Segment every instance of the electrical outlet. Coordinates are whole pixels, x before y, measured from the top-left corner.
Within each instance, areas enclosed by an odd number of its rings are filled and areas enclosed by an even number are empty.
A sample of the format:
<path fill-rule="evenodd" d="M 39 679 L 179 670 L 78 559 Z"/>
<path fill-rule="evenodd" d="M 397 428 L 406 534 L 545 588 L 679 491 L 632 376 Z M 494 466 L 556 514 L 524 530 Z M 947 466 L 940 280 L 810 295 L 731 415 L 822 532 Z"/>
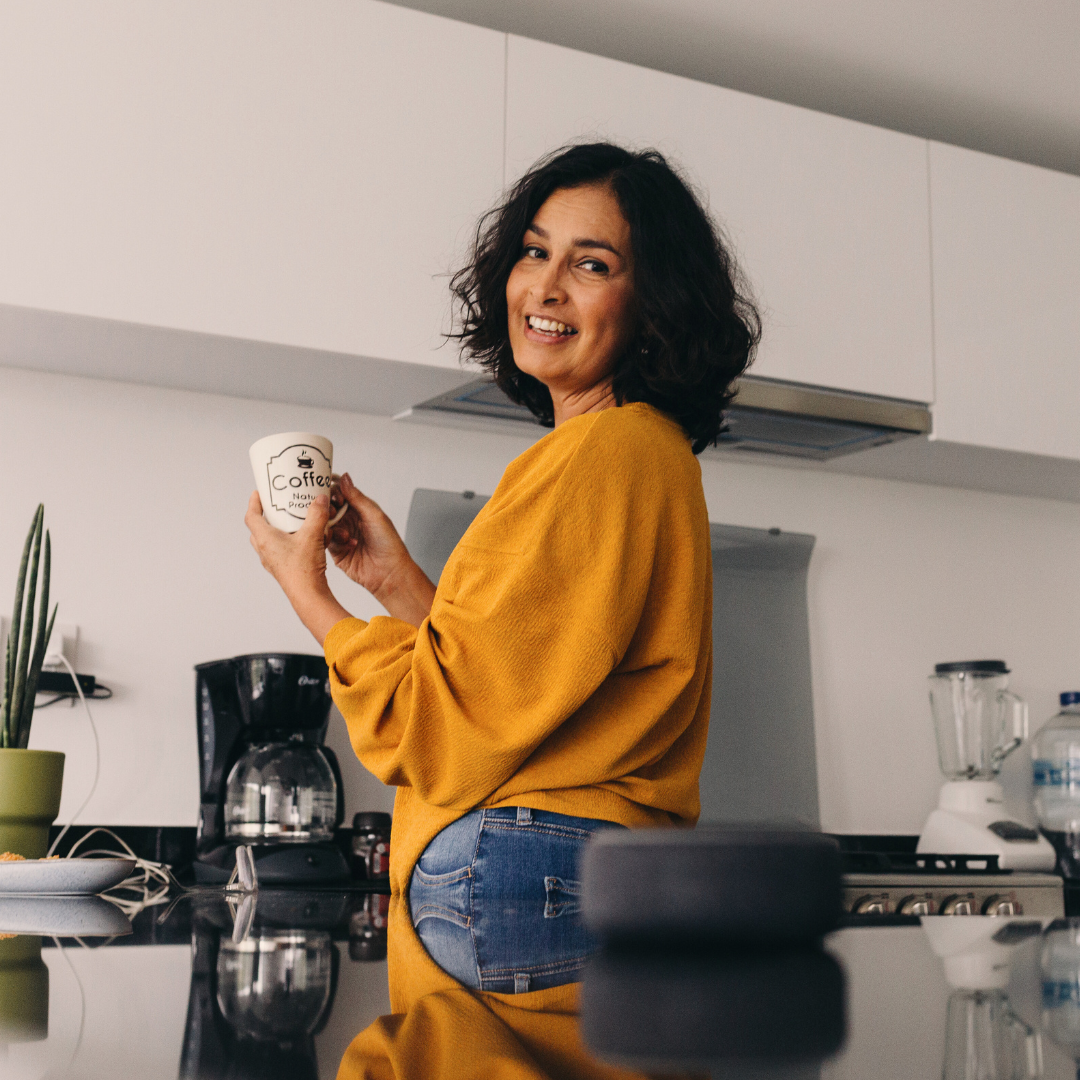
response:
<path fill-rule="evenodd" d="M 54 625 L 52 634 L 46 648 L 44 666 L 50 668 L 58 668 L 66 670 L 60 658 L 61 653 L 74 669 L 76 665 L 76 658 L 79 630 L 78 625 L 72 624 L 58 623 Z"/>
<path fill-rule="evenodd" d="M 58 655 L 62 653 L 75 668 L 79 628 L 76 624 L 58 623 L 54 625 L 52 635 L 47 646 L 43 667 L 65 669 Z M 0 658 L 6 655 L 7 640 L 10 627 L 10 617 L 0 617 Z"/>

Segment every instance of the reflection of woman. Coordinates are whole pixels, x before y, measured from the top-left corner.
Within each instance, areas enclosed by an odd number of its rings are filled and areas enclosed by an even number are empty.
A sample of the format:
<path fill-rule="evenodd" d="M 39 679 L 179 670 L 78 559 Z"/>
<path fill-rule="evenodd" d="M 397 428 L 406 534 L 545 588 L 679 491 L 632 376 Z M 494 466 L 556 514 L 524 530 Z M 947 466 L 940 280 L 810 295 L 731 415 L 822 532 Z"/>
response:
<path fill-rule="evenodd" d="M 595 1059 L 582 1044 L 573 996 L 558 990 L 541 1007 L 538 994 L 528 997 L 526 1007 L 518 1007 L 518 999 L 473 994 L 459 987 L 428 994 L 406 1009 L 379 1018 L 353 1040 L 340 1063 L 337 1080 L 460 1080 L 464 1077 L 481 1077 L 505 1080 L 646 1080 L 644 1074 L 613 1068 Z"/>
<path fill-rule="evenodd" d="M 455 279 L 465 352 L 485 365 L 503 389 L 556 429 L 515 460 L 449 560 L 436 589 L 413 562 L 387 517 L 344 476 L 338 494 L 350 508 L 328 543 L 336 563 L 377 598 L 391 615 L 365 622 L 350 617 L 328 589 L 322 538 L 330 507 L 324 497 L 293 536 L 269 528 L 253 494 L 247 520 L 259 555 L 326 651 L 334 694 L 359 757 L 380 780 L 397 786 L 391 883 L 430 955 L 462 984 L 519 993 L 572 981 L 590 944 L 577 921 L 575 860 L 586 837 L 599 827 L 692 824 L 699 813 L 698 782 L 708 728 L 711 656 L 711 567 L 707 513 L 695 454 L 716 439 L 732 381 L 747 365 L 758 338 L 757 313 L 739 291 L 732 262 L 695 198 L 659 154 L 596 144 L 567 149 L 534 167 L 481 225 L 472 261 Z"/>

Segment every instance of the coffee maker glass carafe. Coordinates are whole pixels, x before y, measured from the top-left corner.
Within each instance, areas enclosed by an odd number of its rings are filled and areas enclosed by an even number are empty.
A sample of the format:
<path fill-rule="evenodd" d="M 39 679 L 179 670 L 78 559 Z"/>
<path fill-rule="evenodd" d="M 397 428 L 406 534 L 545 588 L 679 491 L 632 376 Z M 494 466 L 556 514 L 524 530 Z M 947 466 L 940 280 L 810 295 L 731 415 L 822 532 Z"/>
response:
<path fill-rule="evenodd" d="M 929 680 L 931 704 L 936 733 L 940 767 L 948 780 L 989 780 L 996 776 L 1005 757 L 1020 745 L 1027 734 L 1027 707 L 1025 702 L 1007 689 L 1008 667 L 1001 661 L 966 661 L 957 663 L 938 664 Z"/>
<path fill-rule="evenodd" d="M 249 843 L 311 843 L 333 840 L 338 800 L 337 781 L 320 746 L 296 738 L 288 741 L 259 743 L 248 748 L 234 765 L 227 779 L 225 807 L 225 833 L 227 839 Z"/>

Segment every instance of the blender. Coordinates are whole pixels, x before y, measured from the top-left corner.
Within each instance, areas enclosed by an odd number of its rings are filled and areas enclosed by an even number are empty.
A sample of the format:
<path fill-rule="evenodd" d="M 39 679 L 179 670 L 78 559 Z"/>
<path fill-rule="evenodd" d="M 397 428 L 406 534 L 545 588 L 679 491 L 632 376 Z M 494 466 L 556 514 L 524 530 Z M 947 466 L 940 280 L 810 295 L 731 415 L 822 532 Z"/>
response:
<path fill-rule="evenodd" d="M 987 871 L 994 868 L 988 861 L 996 856 L 996 867 L 1002 870 L 1053 871 L 1055 864 L 1055 850 L 1038 831 L 1006 817 L 1002 788 L 997 778 L 1002 762 L 1027 736 L 1027 705 L 1007 688 L 1008 667 L 1001 660 L 980 660 L 938 664 L 930 681 L 930 698 L 941 770 L 946 777 L 937 808 L 930 814 L 916 849 L 919 854 L 958 855 L 988 857 Z"/>

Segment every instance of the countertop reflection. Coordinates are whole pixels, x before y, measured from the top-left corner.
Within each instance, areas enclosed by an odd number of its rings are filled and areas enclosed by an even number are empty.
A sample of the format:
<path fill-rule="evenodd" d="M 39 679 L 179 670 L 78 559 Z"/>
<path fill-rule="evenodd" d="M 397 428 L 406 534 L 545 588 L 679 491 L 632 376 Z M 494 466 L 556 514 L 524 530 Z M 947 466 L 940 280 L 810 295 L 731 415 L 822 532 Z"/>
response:
<path fill-rule="evenodd" d="M 184 900 L 160 923 L 161 909 L 143 911 L 128 928 L 98 902 L 1 902 L 0 985 L 0 1075 L 6 1080 L 57 1078 L 289 1078 L 502 1077 L 533 1080 L 657 1075 L 840 1080 L 935 1078 L 1074 1078 L 1080 1053 L 1080 923 L 997 918 L 928 918 L 917 924 L 850 927 L 828 936 L 822 949 L 724 952 L 696 949 L 606 950 L 592 960 L 582 984 L 522 995 L 477 994 L 449 982 L 416 998 L 403 1013 L 391 1014 L 385 944 L 387 898 L 373 894 L 263 890 L 246 934 L 237 933 L 238 906 L 219 897 Z"/>

